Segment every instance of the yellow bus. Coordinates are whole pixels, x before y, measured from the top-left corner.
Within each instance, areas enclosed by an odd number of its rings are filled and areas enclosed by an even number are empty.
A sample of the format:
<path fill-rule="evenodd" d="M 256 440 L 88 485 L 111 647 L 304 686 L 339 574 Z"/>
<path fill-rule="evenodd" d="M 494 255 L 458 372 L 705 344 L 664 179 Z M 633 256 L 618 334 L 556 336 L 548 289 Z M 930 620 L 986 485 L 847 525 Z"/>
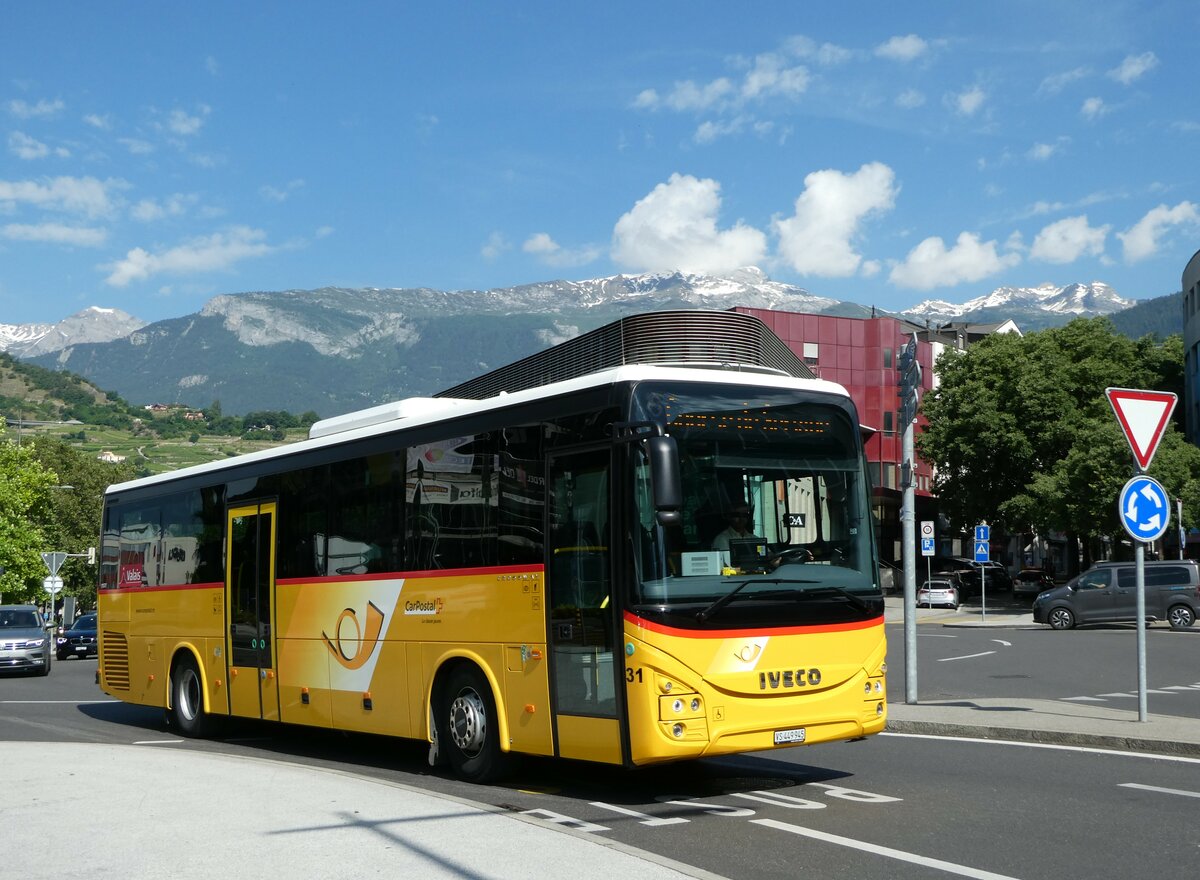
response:
<path fill-rule="evenodd" d="M 224 715 L 426 740 L 431 758 L 469 781 L 495 780 L 515 753 L 633 766 L 858 738 L 881 731 L 885 723 L 885 635 L 862 429 L 844 388 L 819 379 L 755 317 L 728 312 L 668 312 L 627 318 L 431 398 L 415 398 L 317 422 L 302 442 L 111 486 L 105 497 L 98 596 L 100 687 L 116 699 L 165 708 L 168 723 L 185 736 L 206 736 Z"/>

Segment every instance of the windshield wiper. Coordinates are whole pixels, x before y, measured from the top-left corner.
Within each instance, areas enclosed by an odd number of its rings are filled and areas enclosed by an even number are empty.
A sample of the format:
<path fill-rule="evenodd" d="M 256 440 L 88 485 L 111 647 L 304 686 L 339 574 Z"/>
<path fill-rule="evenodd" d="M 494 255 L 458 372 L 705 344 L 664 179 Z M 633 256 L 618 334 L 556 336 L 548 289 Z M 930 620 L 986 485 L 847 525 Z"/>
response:
<path fill-rule="evenodd" d="M 800 584 L 815 583 L 820 581 L 797 579 L 776 579 L 755 580 L 747 579 L 738 584 L 734 589 L 719 597 L 706 608 L 696 613 L 696 619 L 700 622 L 704 622 L 726 605 L 744 588 L 750 584 L 779 584 L 796 583 Z"/>
<path fill-rule="evenodd" d="M 817 597 L 834 595 L 839 596 L 847 600 L 853 607 L 863 612 L 868 612 L 872 610 L 871 608 L 863 599 L 851 592 L 842 588 L 833 586 L 826 586 L 817 590 L 807 591 L 801 595 L 805 597 Z"/>

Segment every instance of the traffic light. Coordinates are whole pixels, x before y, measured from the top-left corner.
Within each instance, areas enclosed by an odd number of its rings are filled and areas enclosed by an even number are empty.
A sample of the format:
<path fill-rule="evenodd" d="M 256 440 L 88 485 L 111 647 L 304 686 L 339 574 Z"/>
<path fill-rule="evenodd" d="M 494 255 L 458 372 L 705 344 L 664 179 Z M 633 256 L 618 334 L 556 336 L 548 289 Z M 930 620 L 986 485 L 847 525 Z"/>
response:
<path fill-rule="evenodd" d="M 917 358 L 917 335 L 913 333 L 908 343 L 900 350 L 897 362 L 897 369 L 899 374 L 898 383 L 900 390 L 900 416 L 902 425 L 908 425 L 916 415 L 922 380 L 921 366 Z"/>

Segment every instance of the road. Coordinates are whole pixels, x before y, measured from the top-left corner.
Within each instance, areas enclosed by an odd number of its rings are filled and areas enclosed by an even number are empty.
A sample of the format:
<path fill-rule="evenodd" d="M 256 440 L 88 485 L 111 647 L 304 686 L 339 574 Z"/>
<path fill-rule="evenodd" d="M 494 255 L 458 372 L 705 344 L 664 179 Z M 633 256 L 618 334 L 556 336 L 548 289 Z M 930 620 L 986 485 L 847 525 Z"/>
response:
<path fill-rule="evenodd" d="M 95 660 L 56 663 L 50 677 L 0 677 L 0 740 L 137 743 L 148 749 L 194 749 L 315 764 L 388 779 L 534 816 L 592 835 L 651 851 L 717 875 L 732 878 L 915 878 L 961 876 L 981 878 L 1194 877 L 1200 862 L 1200 830 L 1193 818 L 1200 803 L 1200 760 L 1079 749 L 885 734 L 864 742 L 827 745 L 632 771 L 575 763 L 526 760 L 506 786 L 476 787 L 428 770 L 423 744 L 249 723 L 229 725 L 215 741 L 182 741 L 163 725 L 161 711 L 111 701 L 94 687 Z M 1125 636 L 1119 633 L 1048 633 L 994 630 L 955 632 L 955 639 L 922 638 L 919 660 L 928 683 L 956 697 L 984 689 L 1011 694 L 1014 686 L 1054 690 L 1071 696 L 1093 681 L 1071 678 L 1058 686 L 1037 676 L 1039 646 L 1060 670 L 1072 657 L 1098 669 L 1120 661 Z M 1200 642 L 1185 637 L 1176 640 L 1196 651 Z"/>
<path fill-rule="evenodd" d="M 1137 632 L 1131 624 L 1058 631 L 1046 627 L 1010 628 L 922 625 L 917 627 L 917 660 L 918 700 L 930 700 L 1013 697 L 1085 702 L 1137 711 Z M 1147 702 L 1149 713 L 1200 718 L 1200 627 L 1177 631 L 1157 624 L 1146 630 Z M 888 662 L 891 699 L 903 699 L 905 693 L 904 634 L 902 625 L 888 626 Z"/>

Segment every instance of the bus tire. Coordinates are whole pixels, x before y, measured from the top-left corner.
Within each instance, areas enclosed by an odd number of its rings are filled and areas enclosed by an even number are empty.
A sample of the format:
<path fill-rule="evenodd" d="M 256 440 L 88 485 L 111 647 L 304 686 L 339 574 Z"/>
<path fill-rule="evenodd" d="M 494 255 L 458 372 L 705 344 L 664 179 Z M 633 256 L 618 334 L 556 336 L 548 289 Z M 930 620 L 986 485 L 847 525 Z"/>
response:
<path fill-rule="evenodd" d="M 185 736 L 196 738 L 205 738 L 212 730 L 212 718 L 204 711 L 203 696 L 203 682 L 194 659 L 189 655 L 184 655 L 173 666 L 170 681 L 170 706 L 167 713 L 169 723 Z"/>
<path fill-rule="evenodd" d="M 437 749 L 448 761 L 455 775 L 467 782 L 489 783 L 502 776 L 507 767 L 507 756 L 500 747 L 498 717 L 493 695 L 486 679 L 476 667 L 463 664 L 450 671 L 442 690 L 442 706 L 438 713 Z"/>

